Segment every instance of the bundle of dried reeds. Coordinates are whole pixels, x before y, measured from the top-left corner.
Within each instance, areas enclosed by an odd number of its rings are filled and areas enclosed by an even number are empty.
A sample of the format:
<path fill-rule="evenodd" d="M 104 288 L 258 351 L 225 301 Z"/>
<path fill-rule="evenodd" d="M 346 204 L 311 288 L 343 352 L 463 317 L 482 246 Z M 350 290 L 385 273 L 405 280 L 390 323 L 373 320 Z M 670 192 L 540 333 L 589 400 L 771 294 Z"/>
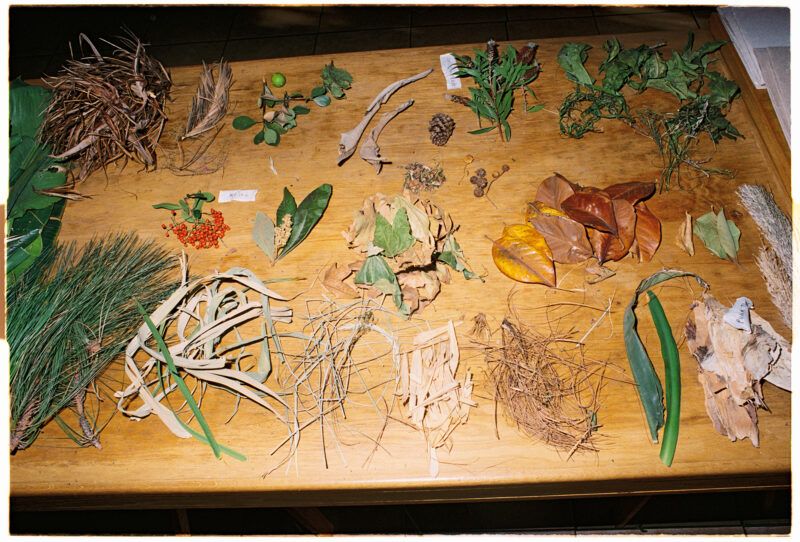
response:
<path fill-rule="evenodd" d="M 495 391 L 495 399 L 523 432 L 567 455 L 567 460 L 577 451 L 597 451 L 594 435 L 597 429 L 598 393 L 602 385 L 605 364 L 587 361 L 580 357 L 572 359 L 559 350 L 558 343 L 565 342 L 574 347 L 575 340 L 553 335 L 544 336 L 518 322 L 513 322 L 506 317 L 501 324 L 502 346 L 486 348 L 486 358 Z"/>
<path fill-rule="evenodd" d="M 41 132 L 42 139 L 51 145 L 58 159 L 69 158 L 78 164 L 77 180 L 84 180 L 93 172 L 121 158 L 141 163 L 148 169 L 156 166 L 155 147 L 167 119 L 164 108 L 172 84 L 170 75 L 160 62 L 147 54 L 141 41 L 130 32 L 128 37 L 119 37 L 117 44 L 103 40 L 114 49 L 109 56 L 103 56 L 85 34 L 79 35 L 79 41 L 85 43 L 91 51 L 91 55 L 68 61 L 57 76 L 45 78 L 45 83 L 53 89 L 53 98 L 46 112 Z"/>

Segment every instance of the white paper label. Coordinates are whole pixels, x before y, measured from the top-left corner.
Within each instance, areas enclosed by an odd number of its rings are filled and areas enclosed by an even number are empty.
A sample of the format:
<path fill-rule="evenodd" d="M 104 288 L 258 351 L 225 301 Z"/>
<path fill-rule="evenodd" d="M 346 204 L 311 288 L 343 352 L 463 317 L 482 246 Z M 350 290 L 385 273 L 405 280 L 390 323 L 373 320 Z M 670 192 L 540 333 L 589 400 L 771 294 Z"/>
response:
<path fill-rule="evenodd" d="M 456 59 L 451 53 L 440 55 L 440 63 L 442 71 L 445 77 L 448 90 L 459 89 L 461 88 L 461 79 L 455 76 L 454 74 L 456 70 Z"/>
<path fill-rule="evenodd" d="M 739 297 L 732 307 L 724 314 L 723 321 L 735 328 L 751 333 L 750 309 L 753 307 L 752 301 L 746 297 Z"/>
<path fill-rule="evenodd" d="M 235 201 L 244 202 L 251 202 L 255 201 L 256 195 L 258 190 L 256 188 L 252 190 L 221 190 L 219 194 L 218 202 L 223 203 Z"/>

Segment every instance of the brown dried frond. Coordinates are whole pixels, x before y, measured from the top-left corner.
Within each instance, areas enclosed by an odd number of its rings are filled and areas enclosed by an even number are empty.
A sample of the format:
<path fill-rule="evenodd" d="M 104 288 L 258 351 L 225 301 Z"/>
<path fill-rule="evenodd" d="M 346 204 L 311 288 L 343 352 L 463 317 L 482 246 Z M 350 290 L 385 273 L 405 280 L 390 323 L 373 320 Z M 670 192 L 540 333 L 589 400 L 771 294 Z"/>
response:
<path fill-rule="evenodd" d="M 599 408 L 598 395 L 603 383 L 603 363 L 589 362 L 582 358 L 568 359 L 559 351 L 558 343 L 567 337 L 542 335 L 520 323 L 507 318 L 501 323 L 502 347 L 486 347 L 486 358 L 495 392 L 495 400 L 502 405 L 506 413 L 525 434 L 567 454 L 567 460 L 574 452 L 596 451 L 597 412 Z"/>
<path fill-rule="evenodd" d="M 192 106 L 187 121 L 187 127 L 181 139 L 196 137 L 214 128 L 226 114 L 228 109 L 229 91 L 233 83 L 232 70 L 229 63 L 223 59 L 219 62 L 208 66 L 204 63 L 196 95 L 192 101 Z M 215 81 L 214 73 L 215 67 L 218 72 L 218 76 Z"/>
<path fill-rule="evenodd" d="M 106 42 L 114 48 L 109 56 L 102 56 L 89 38 L 82 33 L 78 38 L 91 49 L 91 55 L 78 59 L 68 60 L 57 76 L 45 78 L 45 83 L 54 91 L 41 130 L 41 139 L 52 146 L 56 158 L 70 158 L 80 165 L 75 177 L 83 181 L 93 172 L 121 158 L 126 161 L 130 159 L 151 169 L 156 167 L 155 147 L 167 119 L 164 108 L 172 84 L 170 75 L 160 62 L 147 54 L 141 41 L 129 31 L 129 37 L 119 37 L 117 44 Z"/>

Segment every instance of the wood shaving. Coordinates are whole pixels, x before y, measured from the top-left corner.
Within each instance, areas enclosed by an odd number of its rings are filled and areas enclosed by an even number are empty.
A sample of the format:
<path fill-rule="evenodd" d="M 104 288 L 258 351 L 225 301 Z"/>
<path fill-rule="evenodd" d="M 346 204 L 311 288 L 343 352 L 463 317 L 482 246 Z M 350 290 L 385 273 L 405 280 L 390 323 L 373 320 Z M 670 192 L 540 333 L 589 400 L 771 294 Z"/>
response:
<path fill-rule="evenodd" d="M 456 377 L 460 356 L 454 325 L 452 321 L 440 328 L 420 333 L 414 337 L 412 350 L 400 353 L 400 383 L 398 393 L 405 408 L 406 416 L 416 428 L 423 432 L 428 446 L 430 476 L 437 477 L 439 470 L 437 450 L 445 445 L 449 449 L 452 445 L 451 437 L 454 430 L 468 420 L 470 408 L 478 405 L 472 400 L 473 383 L 472 374 L 468 371 L 463 382 L 459 382 Z"/>
<path fill-rule="evenodd" d="M 691 316 L 686 325 L 686 335 L 689 348 L 698 362 L 698 378 L 705 392 L 707 412 L 717 432 L 726 436 L 732 441 L 749 438 L 755 447 L 759 447 L 759 438 L 757 409 L 766 407 L 763 397 L 761 383 L 771 373 L 775 384 L 790 391 L 790 370 L 791 348 L 788 342 L 775 332 L 770 325 L 753 311 L 750 312 L 751 333 L 735 328 L 724 322 L 724 316 L 728 309 L 709 294 L 704 294 L 704 301 L 693 303 Z"/>

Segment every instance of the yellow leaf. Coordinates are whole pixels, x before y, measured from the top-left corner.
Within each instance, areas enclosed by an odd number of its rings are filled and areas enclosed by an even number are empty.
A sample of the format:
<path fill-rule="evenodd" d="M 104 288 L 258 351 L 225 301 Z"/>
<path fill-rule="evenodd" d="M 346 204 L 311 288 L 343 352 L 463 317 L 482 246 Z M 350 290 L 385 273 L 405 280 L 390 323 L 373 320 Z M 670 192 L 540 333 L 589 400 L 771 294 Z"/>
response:
<path fill-rule="evenodd" d="M 534 228 L 527 224 L 518 224 L 505 227 L 501 238 L 493 242 L 492 256 L 497 267 L 503 274 L 517 281 L 536 284 L 543 284 L 551 287 L 555 287 L 555 271 L 551 252 L 543 236 Z"/>

